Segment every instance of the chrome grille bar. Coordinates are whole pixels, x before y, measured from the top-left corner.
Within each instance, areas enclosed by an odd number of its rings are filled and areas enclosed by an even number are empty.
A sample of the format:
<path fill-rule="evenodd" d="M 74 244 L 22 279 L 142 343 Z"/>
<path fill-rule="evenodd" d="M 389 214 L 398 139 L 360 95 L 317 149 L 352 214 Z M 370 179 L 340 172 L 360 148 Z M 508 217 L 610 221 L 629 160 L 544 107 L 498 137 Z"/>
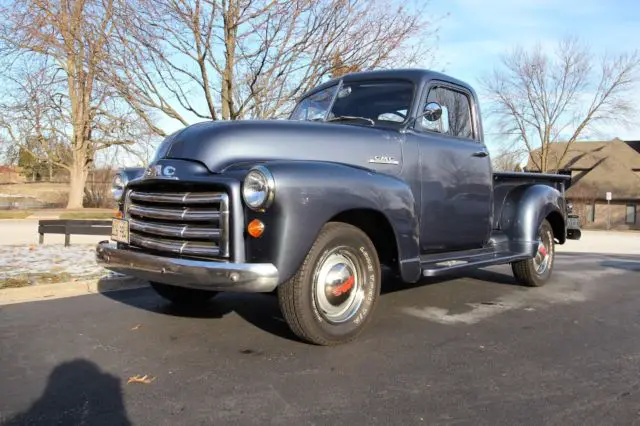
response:
<path fill-rule="evenodd" d="M 148 192 L 132 191 L 130 196 L 133 201 L 139 201 L 155 203 L 188 204 L 193 205 L 218 203 L 222 202 L 225 197 L 225 194 L 210 192 L 188 192 L 166 193 L 158 193 Z"/>
<path fill-rule="evenodd" d="M 182 255 L 207 256 L 218 256 L 220 252 L 220 248 L 213 244 L 209 244 L 202 242 L 166 240 L 147 237 L 136 234 L 131 234 L 130 241 L 133 245 L 154 250 L 162 251 Z"/>
<path fill-rule="evenodd" d="M 171 192 L 155 192 L 153 187 L 143 191 L 129 190 L 125 199 L 125 210 L 130 229 L 130 244 L 141 248 L 164 252 L 168 254 L 220 258 L 229 256 L 229 202 L 227 194 L 220 192 L 187 192 L 183 191 Z"/>
<path fill-rule="evenodd" d="M 210 239 L 218 239 L 221 235 L 220 229 L 206 226 L 186 225 L 180 224 L 176 225 L 142 221 L 135 219 L 130 219 L 129 222 L 131 230 L 162 236 L 181 238 Z"/>
<path fill-rule="evenodd" d="M 216 209 L 173 208 L 160 208 L 144 206 L 133 204 L 129 206 L 129 214 L 148 218 L 179 221 L 211 221 L 213 220 L 218 221 L 220 217 L 220 211 Z"/>

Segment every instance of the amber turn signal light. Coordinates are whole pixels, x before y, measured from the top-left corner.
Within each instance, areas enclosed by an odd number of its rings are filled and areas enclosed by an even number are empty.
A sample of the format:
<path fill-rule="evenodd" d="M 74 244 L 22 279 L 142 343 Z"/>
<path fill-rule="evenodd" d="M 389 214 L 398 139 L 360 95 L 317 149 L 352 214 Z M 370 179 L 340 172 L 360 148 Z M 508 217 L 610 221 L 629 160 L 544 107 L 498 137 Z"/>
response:
<path fill-rule="evenodd" d="M 263 233 L 265 228 L 265 226 L 263 222 L 257 219 L 253 219 L 248 225 L 247 230 L 250 236 L 256 238 L 260 237 Z"/>
<path fill-rule="evenodd" d="M 115 214 L 114 217 L 117 219 L 123 219 L 124 215 L 123 215 L 122 211 L 118 210 Z"/>

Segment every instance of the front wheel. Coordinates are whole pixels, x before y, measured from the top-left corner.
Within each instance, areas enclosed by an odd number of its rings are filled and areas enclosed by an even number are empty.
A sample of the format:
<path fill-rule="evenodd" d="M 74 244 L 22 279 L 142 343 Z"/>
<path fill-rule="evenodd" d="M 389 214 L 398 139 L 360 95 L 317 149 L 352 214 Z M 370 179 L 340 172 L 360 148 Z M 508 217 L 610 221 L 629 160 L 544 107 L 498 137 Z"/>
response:
<path fill-rule="evenodd" d="M 552 227 L 548 221 L 544 220 L 539 228 L 537 252 L 533 258 L 511 263 L 514 276 L 518 282 L 526 286 L 537 287 L 544 285 L 550 277 L 553 269 L 555 254 L 555 244 Z"/>
<path fill-rule="evenodd" d="M 217 295 L 217 292 L 204 290 L 187 288 L 169 285 L 155 282 L 151 282 L 150 285 L 160 296 L 178 306 L 201 306 Z"/>
<path fill-rule="evenodd" d="M 329 223 L 324 226 L 298 271 L 292 278 L 278 287 L 279 304 L 284 318 L 294 333 L 303 340 L 320 345 L 335 345 L 353 340 L 362 330 L 370 319 L 380 292 L 381 280 L 380 264 L 375 247 L 366 234 L 354 226 L 342 223 Z"/>

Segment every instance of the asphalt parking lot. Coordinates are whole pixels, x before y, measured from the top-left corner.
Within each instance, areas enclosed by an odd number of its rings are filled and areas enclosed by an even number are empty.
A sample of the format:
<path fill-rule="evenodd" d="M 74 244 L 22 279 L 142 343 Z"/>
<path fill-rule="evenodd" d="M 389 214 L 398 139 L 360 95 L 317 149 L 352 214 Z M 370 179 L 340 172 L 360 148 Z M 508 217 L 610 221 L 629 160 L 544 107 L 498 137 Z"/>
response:
<path fill-rule="evenodd" d="M 490 268 L 461 277 L 427 281 L 404 289 L 389 280 L 369 329 L 354 343 L 329 349 L 297 342 L 281 319 L 273 296 L 225 294 L 204 310 L 177 311 L 147 289 L 134 290 L 0 307 L 0 419 L 3 424 L 199 425 L 410 424 L 518 424 L 585 425 L 640 424 L 640 256 L 559 253 L 553 281 L 541 289 L 516 287 L 507 267 Z M 150 383 L 127 383 L 128 377 L 149 375 Z"/>

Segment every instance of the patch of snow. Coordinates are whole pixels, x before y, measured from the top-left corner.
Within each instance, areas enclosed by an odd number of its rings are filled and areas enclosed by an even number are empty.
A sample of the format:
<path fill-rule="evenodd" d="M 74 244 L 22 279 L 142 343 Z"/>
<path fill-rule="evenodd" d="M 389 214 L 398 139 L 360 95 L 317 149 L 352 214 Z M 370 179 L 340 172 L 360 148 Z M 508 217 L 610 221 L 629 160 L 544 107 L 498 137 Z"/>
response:
<path fill-rule="evenodd" d="M 22 245 L 0 246 L 0 280 L 14 277 L 44 274 L 68 274 L 73 277 L 98 277 L 110 275 L 106 270 L 98 265 L 95 260 L 95 245 L 74 244 L 68 247 L 61 245 Z"/>

